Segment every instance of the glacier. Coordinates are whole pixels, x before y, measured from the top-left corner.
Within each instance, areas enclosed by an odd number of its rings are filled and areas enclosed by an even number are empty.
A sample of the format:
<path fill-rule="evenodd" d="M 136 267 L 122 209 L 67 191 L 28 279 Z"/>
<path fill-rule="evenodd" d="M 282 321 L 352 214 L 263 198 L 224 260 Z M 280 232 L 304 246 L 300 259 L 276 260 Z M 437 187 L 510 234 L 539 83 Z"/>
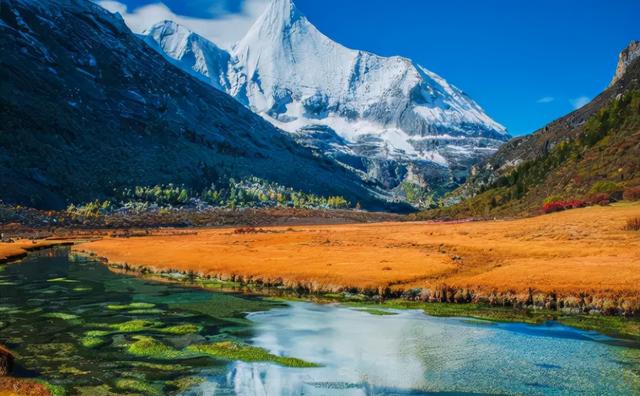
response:
<path fill-rule="evenodd" d="M 382 57 L 369 52 L 346 48 L 320 32 L 297 8 L 292 0 L 273 0 L 244 37 L 228 52 L 186 28 L 171 21 L 162 21 L 149 28 L 143 35 L 144 40 L 182 69 L 230 95 L 279 128 L 293 135 L 298 142 L 313 148 L 356 173 L 364 180 L 382 187 L 395 199 L 406 199 L 406 183 L 420 187 L 431 198 L 440 196 L 463 182 L 470 167 L 495 152 L 499 146 L 510 138 L 505 128 L 488 116 L 480 106 L 462 91 L 438 75 L 404 57 Z"/>

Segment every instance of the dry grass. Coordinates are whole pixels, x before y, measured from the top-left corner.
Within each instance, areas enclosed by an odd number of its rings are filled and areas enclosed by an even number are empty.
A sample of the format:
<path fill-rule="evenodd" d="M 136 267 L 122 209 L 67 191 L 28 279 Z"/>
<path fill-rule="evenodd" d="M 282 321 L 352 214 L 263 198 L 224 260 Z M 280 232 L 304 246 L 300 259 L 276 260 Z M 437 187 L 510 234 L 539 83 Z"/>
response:
<path fill-rule="evenodd" d="M 629 219 L 627 222 L 625 229 L 628 231 L 640 231 L 640 217 L 635 217 L 637 218 Z"/>
<path fill-rule="evenodd" d="M 13 242 L 0 242 L 0 263 L 2 263 L 18 259 L 25 256 L 28 251 L 34 250 L 43 249 L 63 244 L 70 244 L 70 241 L 58 240 L 17 240 Z"/>
<path fill-rule="evenodd" d="M 398 223 L 270 228 L 271 233 L 239 234 L 227 229 L 200 229 L 197 235 L 164 235 L 124 239 L 107 238 L 77 246 L 79 250 L 92 252 L 113 262 L 147 267 L 157 271 L 169 270 L 192 271 L 225 279 L 281 284 L 291 287 L 303 287 L 311 291 L 366 290 L 426 288 L 434 290 L 443 286 L 491 293 L 495 291 L 530 294 L 532 289 L 537 292 L 563 295 L 596 294 L 638 296 L 640 291 L 640 236 L 623 230 L 628 217 L 640 216 L 640 204 L 621 204 L 608 207 L 591 207 L 522 220 L 460 223 Z"/>

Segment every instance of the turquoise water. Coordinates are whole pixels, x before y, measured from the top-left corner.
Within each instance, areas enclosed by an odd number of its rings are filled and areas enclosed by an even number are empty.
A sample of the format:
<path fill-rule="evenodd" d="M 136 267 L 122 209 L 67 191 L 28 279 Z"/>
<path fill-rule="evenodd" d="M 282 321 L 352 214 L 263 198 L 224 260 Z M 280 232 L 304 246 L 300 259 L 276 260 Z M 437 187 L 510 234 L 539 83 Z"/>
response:
<path fill-rule="evenodd" d="M 30 255 L 19 263 L 0 267 L 0 341 L 19 353 L 18 375 L 39 378 L 63 387 L 68 394 L 98 395 L 117 394 L 156 394 L 325 395 L 490 394 L 613 394 L 640 394 L 640 350 L 636 345 L 592 332 L 581 331 L 554 324 L 539 326 L 495 323 L 459 318 L 434 318 L 417 311 L 389 311 L 394 314 L 382 316 L 342 306 L 294 302 L 283 304 L 254 297 L 190 289 L 171 284 L 151 282 L 115 274 L 94 260 L 69 254 L 69 250 L 58 249 Z M 181 351 L 190 345 L 229 340 L 264 348 L 273 354 L 298 358 L 322 365 L 317 368 L 290 368 L 264 362 L 227 361 L 201 356 L 168 356 L 135 354 L 130 347 L 140 336 L 150 338 L 173 351 Z M 186 330 L 177 334 L 166 331 L 177 327 Z"/>

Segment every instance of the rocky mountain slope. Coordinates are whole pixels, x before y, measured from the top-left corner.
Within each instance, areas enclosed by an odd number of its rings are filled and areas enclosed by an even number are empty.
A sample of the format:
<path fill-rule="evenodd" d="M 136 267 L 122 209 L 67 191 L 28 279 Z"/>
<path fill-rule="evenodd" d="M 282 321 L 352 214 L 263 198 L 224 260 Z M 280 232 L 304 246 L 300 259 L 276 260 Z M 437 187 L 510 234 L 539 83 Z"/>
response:
<path fill-rule="evenodd" d="M 291 133 L 299 141 L 336 160 L 365 180 L 370 180 L 406 196 L 402 189 L 404 181 L 422 188 L 429 193 L 446 191 L 464 179 L 470 166 L 494 152 L 509 137 L 504 127 L 492 120 L 471 98 L 439 76 L 406 58 L 398 57 L 385 58 L 363 51 L 348 49 L 325 36 L 298 10 L 291 0 L 273 0 L 243 39 L 227 54 L 201 37 L 170 21 L 161 22 L 146 31 L 146 39 L 187 70 L 198 73 L 212 84 L 228 93 L 276 126 Z M 227 66 L 218 61 L 229 58 Z"/>
<path fill-rule="evenodd" d="M 538 210 L 543 206 L 544 201 L 577 199 L 588 200 L 601 194 L 621 194 L 623 190 L 640 186 L 640 59 L 631 55 L 638 50 L 638 41 L 634 41 L 621 54 L 613 84 L 585 106 L 551 123 L 532 134 L 512 139 L 500 148 L 495 155 L 473 168 L 466 184 L 453 193 L 448 199 L 449 208 L 431 213 L 431 215 L 444 214 L 460 217 L 480 215 L 520 214 Z"/>
<path fill-rule="evenodd" d="M 209 84 L 223 86 L 225 82 L 211 79 L 205 84 L 172 65 L 127 28 L 123 20 L 89 1 L 63 0 L 0 0 L 0 126 L 0 200 L 44 208 L 61 208 L 68 204 L 112 197 L 115 190 L 126 187 L 173 183 L 196 189 L 229 177 L 256 176 L 304 191 L 324 195 L 340 195 L 369 209 L 383 209 L 386 203 L 372 195 L 373 190 L 350 172 L 305 148 L 224 93 L 212 88 Z M 198 72 L 225 66 L 226 60 L 223 53 L 220 58 L 208 58 Z M 216 50 L 207 42 L 197 42 L 207 54 Z"/>

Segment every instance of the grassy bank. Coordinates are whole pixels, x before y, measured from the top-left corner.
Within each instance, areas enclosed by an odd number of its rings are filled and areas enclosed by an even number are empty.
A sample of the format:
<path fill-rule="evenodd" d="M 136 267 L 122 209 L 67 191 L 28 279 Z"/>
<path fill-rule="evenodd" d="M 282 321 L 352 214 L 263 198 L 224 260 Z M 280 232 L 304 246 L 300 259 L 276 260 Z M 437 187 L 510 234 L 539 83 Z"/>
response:
<path fill-rule="evenodd" d="M 276 301 L 301 301 L 322 304 L 341 304 L 374 315 L 393 315 L 392 310 L 401 310 L 406 309 L 421 310 L 428 315 L 438 317 L 458 317 L 500 322 L 514 322 L 539 325 L 553 321 L 568 326 L 584 330 L 596 331 L 607 335 L 640 342 L 640 317 L 627 317 L 619 315 L 604 315 L 600 313 L 578 313 L 569 309 L 549 309 L 523 306 L 503 305 L 498 306 L 485 303 L 424 302 L 400 298 L 383 298 L 378 295 L 353 294 L 348 292 L 338 293 L 315 293 L 300 289 L 292 289 L 281 287 L 272 287 L 262 284 L 227 281 L 198 276 L 194 273 L 156 273 L 147 268 L 138 268 L 127 266 L 108 264 L 111 269 L 124 275 L 136 276 L 155 281 L 176 283 L 189 287 L 220 292 L 250 294 Z"/>

